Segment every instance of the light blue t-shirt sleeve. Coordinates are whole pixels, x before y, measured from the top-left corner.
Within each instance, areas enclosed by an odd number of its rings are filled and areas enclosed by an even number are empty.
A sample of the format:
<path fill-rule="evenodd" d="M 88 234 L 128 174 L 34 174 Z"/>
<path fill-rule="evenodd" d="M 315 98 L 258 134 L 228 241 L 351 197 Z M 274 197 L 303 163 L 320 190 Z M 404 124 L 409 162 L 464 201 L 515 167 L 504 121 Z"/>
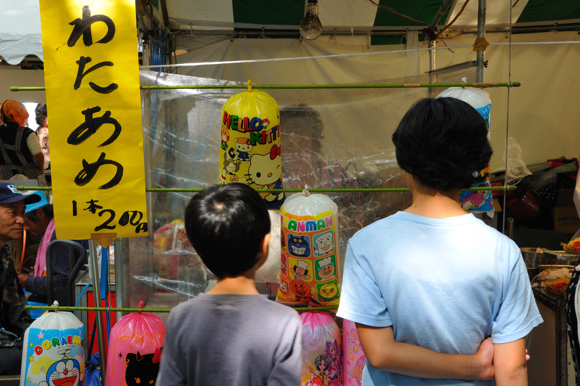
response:
<path fill-rule="evenodd" d="M 527 271 L 519 249 L 514 244 L 506 248 L 509 255 L 510 266 L 511 270 L 505 275 L 503 285 L 504 291 L 497 315 L 495 315 L 492 325 L 492 341 L 495 343 L 509 343 L 525 337 L 532 329 L 543 321 L 540 315 L 534 298 Z"/>
<path fill-rule="evenodd" d="M 339 308 L 337 315 L 345 319 L 349 320 L 362 324 L 375 327 L 387 327 L 393 324 L 388 312 L 385 301 L 378 286 L 373 272 L 364 256 L 358 255 L 356 246 L 351 239 L 348 244 L 344 267 L 342 291 Z"/>

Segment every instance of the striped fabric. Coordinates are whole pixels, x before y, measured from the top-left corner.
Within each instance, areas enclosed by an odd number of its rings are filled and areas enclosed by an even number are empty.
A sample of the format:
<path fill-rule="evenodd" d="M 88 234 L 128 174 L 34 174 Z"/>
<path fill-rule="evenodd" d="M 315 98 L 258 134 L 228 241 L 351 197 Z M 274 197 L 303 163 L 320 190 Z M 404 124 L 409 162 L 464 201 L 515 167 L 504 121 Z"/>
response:
<path fill-rule="evenodd" d="M 297 29 L 304 15 L 307 0 L 205 0 L 201 1 L 181 0 L 166 0 L 169 19 L 184 29 L 202 29 L 215 28 L 219 29 L 252 28 Z M 422 29 L 431 23 L 441 6 L 443 0 L 319 0 L 319 15 L 322 25 L 326 28 L 361 28 L 376 27 Z M 556 2 L 548 0 L 512 0 L 512 23 L 519 24 L 527 23 L 542 24 L 576 22 L 580 21 L 580 2 L 576 0 L 560 0 Z M 488 27 L 510 25 L 510 0 L 487 0 L 487 8 L 486 23 Z M 474 0 L 469 2 L 454 24 L 455 28 L 472 27 L 477 26 L 477 15 L 478 1 Z M 438 24 L 443 25 L 454 19 L 464 5 L 465 0 L 455 0 Z M 418 21 L 414 22 L 394 13 L 396 12 Z"/>
<path fill-rule="evenodd" d="M 237 30 L 263 28 L 267 30 L 297 30 L 305 12 L 307 0 L 165 0 L 170 28 L 189 30 Z M 421 30 L 431 23 L 440 8 L 442 0 L 319 0 L 319 14 L 324 30 L 343 29 L 368 29 L 381 30 L 398 29 Z M 0 10 L 0 57 L 11 64 L 18 64 L 27 55 L 35 55 L 42 59 L 40 20 L 38 0 L 5 1 Z M 510 2 L 515 4 L 512 9 L 511 20 L 515 26 L 553 25 L 580 22 L 580 0 L 487 0 L 486 24 L 488 28 L 509 26 L 510 20 Z M 474 28 L 477 24 L 477 0 L 469 2 L 453 25 L 453 29 Z M 445 25 L 456 17 L 466 0 L 455 0 L 440 21 L 439 26 Z M 152 0 L 158 20 L 163 20 L 160 1 Z M 372 44 L 385 44 L 393 41 L 376 38 L 372 38 Z"/>

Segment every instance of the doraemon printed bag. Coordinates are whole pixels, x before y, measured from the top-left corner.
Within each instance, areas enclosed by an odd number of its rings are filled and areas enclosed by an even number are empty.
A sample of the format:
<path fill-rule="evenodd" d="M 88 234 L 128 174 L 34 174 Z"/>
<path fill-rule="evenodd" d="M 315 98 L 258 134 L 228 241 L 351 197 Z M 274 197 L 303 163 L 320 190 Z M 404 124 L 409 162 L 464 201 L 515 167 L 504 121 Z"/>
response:
<path fill-rule="evenodd" d="M 280 142 L 280 119 L 278 103 L 268 94 L 258 90 L 252 90 L 249 81 L 249 91 L 236 94 L 229 98 L 223 106 L 221 117 L 219 169 L 218 185 L 237 182 L 246 184 L 256 189 L 283 189 L 282 176 L 282 166 Z M 285 198 L 284 192 L 260 192 L 268 209 L 279 209 Z"/>
<path fill-rule="evenodd" d="M 83 386 L 85 371 L 85 351 L 84 347 L 85 335 L 85 326 L 71 312 L 51 312 L 43 315 L 31 324 L 24 334 L 23 351 L 20 382 L 21 386 L 45 386 L 62 384 L 73 386 Z"/>
<path fill-rule="evenodd" d="M 276 299 L 281 302 L 302 303 L 312 305 L 338 305 L 340 293 L 338 258 L 338 209 L 335 203 L 326 195 L 318 194 L 310 194 L 305 190 L 288 198 L 281 209 L 281 266 L 280 285 Z"/>

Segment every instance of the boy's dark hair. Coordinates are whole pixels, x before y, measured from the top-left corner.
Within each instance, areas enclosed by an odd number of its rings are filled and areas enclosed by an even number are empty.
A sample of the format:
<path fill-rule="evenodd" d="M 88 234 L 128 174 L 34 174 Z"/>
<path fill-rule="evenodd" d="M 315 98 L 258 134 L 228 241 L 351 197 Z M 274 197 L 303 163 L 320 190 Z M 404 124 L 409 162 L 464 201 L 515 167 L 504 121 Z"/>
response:
<path fill-rule="evenodd" d="M 47 116 L 47 105 L 42 103 L 38 103 L 35 109 L 35 113 L 36 117 L 35 119 L 38 125 L 42 127 L 44 125 L 44 121 Z"/>
<path fill-rule="evenodd" d="M 208 269 L 220 279 L 239 276 L 252 268 L 259 259 L 259 254 L 265 235 L 270 232 L 270 218 L 263 200 L 257 192 L 249 186 L 239 183 L 234 183 L 226 185 L 214 186 L 193 196 L 185 210 L 185 227 L 188 238 Z"/>
<path fill-rule="evenodd" d="M 396 158 L 399 166 L 405 171 L 411 174 L 424 185 L 442 191 L 467 188 L 473 185 L 479 177 L 479 172 L 474 177 L 474 172 L 478 172 L 488 166 L 489 161 L 493 152 L 488 139 L 488 129 L 485 121 L 478 111 L 467 103 L 455 98 L 442 98 L 433 99 L 429 98 L 420 100 L 406 113 L 393 135 L 392 139 L 396 149 Z"/>

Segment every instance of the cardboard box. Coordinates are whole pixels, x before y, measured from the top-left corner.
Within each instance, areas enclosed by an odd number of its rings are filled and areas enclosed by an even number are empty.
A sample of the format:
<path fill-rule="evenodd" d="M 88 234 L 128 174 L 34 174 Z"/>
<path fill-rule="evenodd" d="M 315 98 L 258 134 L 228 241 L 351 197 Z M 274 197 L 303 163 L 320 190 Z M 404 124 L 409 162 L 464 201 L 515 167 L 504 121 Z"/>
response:
<path fill-rule="evenodd" d="M 573 201 L 573 197 L 574 189 L 562 189 L 559 193 L 556 205 L 554 209 L 554 230 L 571 236 L 577 232 L 580 228 L 580 220 Z"/>

